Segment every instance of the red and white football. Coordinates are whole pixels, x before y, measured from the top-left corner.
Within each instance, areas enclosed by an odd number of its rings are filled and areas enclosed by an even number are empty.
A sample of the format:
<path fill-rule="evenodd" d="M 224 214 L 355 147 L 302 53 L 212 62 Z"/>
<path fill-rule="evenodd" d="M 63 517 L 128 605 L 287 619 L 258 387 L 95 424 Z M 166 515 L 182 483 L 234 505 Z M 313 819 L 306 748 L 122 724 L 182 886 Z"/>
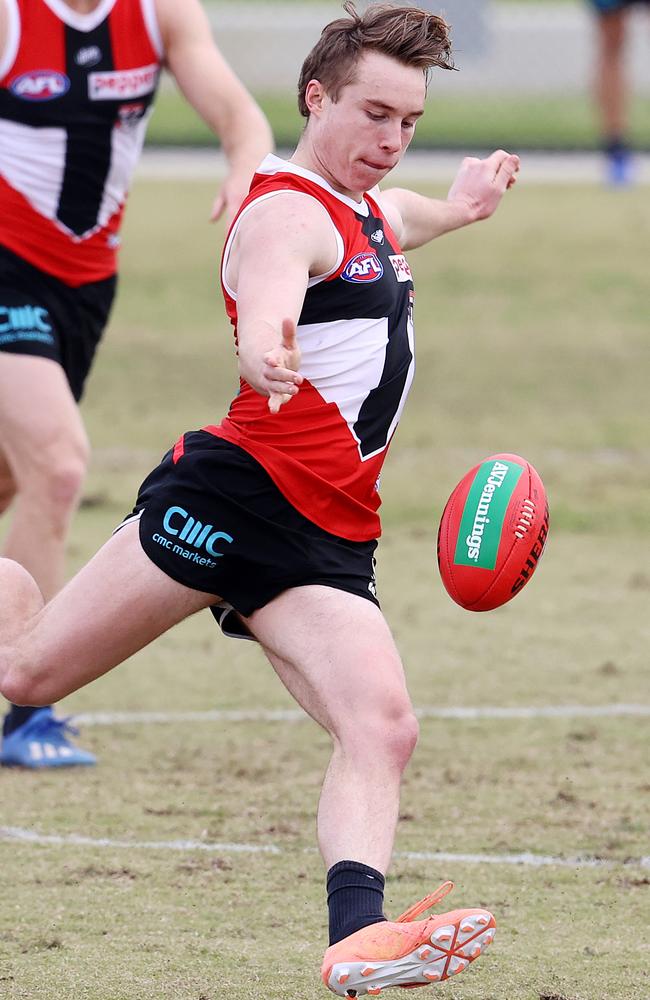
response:
<path fill-rule="evenodd" d="M 463 608 L 473 611 L 487 611 L 503 605 L 519 593 L 533 575 L 543 551 L 548 534 L 549 514 L 545 490 L 539 474 L 524 458 L 513 454 L 497 454 L 486 459 L 471 469 L 454 489 L 443 511 L 438 534 L 438 564 L 444 585 L 451 598 Z"/>

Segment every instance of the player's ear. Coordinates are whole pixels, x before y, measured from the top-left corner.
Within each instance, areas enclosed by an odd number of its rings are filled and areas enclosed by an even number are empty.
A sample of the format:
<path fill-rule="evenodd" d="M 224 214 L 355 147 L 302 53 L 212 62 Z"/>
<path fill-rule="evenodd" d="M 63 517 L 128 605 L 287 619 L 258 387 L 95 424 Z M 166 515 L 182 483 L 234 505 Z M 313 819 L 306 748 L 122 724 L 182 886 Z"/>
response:
<path fill-rule="evenodd" d="M 305 102 L 310 114 L 315 114 L 317 117 L 323 110 L 326 94 L 321 82 L 315 79 L 311 79 L 307 84 L 305 92 Z"/>

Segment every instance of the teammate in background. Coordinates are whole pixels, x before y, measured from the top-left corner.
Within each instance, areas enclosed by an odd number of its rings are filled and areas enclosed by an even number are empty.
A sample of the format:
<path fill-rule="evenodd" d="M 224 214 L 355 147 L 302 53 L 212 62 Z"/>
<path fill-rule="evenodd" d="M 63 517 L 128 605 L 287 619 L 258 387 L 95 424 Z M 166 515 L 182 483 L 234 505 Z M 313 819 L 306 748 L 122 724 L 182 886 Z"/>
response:
<path fill-rule="evenodd" d="M 142 485 L 135 509 L 91 562 L 46 606 L 26 569 L 5 558 L 0 566 L 0 691 L 16 702 L 48 703 L 92 681 L 189 615 L 209 606 L 229 634 L 249 630 L 294 698 L 331 736 L 333 749 L 318 808 L 318 841 L 327 870 L 330 940 L 321 971 L 325 984 L 339 996 L 377 995 L 384 987 L 426 985 L 462 972 L 493 939 L 495 920 L 487 910 L 470 908 L 417 920 L 451 888 L 449 882 L 392 922 L 383 915 L 384 878 L 392 855 L 402 774 L 417 740 L 417 723 L 407 691 L 402 664 L 376 596 L 373 558 L 380 532 L 378 478 L 413 376 L 413 279 L 404 251 L 492 214 L 515 179 L 519 158 L 503 151 L 464 160 L 445 201 L 397 188 L 380 193 L 377 186 L 400 160 L 423 112 L 428 70 L 452 65 L 446 22 L 418 8 L 370 5 L 361 17 L 348 2 L 345 16 L 328 25 L 302 67 L 298 104 L 308 124 L 290 161 L 271 155 L 259 166 L 249 194 L 229 233 L 221 266 L 226 309 L 235 327 L 241 383 L 228 415 L 220 424 L 184 434 Z"/>
<path fill-rule="evenodd" d="M 625 60 L 628 23 L 630 10 L 636 4 L 648 5 L 649 0 L 589 0 L 596 13 L 597 38 L 597 53 L 595 71 L 594 90 L 604 151 L 607 159 L 607 179 L 612 185 L 621 186 L 630 183 L 632 179 L 632 158 L 627 143 L 628 121 L 628 99 Z"/>
<path fill-rule="evenodd" d="M 88 442 L 77 405 L 97 346 L 108 320 L 116 284 L 118 234 L 130 182 L 142 145 L 162 65 L 170 70 L 188 101 L 220 138 L 229 162 L 229 173 L 213 206 L 213 219 L 224 213 L 230 222 L 246 194 L 255 167 L 273 145 L 265 117 L 216 49 L 200 0 L 0 0 L 0 514 L 14 504 L 3 553 L 22 564 L 34 577 L 46 601 L 52 598 L 63 582 L 65 545 L 70 523 L 79 501 L 88 458 Z M 38 709 L 13 706 L 4 720 L 0 763 L 34 768 L 93 764 L 93 755 L 72 745 L 67 721 L 56 718 L 50 706 Z"/>

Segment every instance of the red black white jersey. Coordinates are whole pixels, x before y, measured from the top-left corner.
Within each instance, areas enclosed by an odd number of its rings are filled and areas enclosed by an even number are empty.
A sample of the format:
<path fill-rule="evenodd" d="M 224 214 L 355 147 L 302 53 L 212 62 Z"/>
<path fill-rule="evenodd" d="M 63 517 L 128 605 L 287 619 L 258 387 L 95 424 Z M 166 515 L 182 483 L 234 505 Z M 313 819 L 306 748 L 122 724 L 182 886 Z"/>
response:
<path fill-rule="evenodd" d="M 93 12 L 80 15 L 61 0 L 2 0 L 8 11 L 8 42 L 0 57 L 0 243 L 39 268 L 73 286 L 107 277 L 116 271 L 117 235 L 131 178 L 142 147 L 151 103 L 156 92 L 162 57 L 162 45 L 153 0 L 101 0 Z"/>
<path fill-rule="evenodd" d="M 360 203 L 335 191 L 319 175 L 270 155 L 254 176 L 251 190 L 231 228 L 222 259 L 222 282 L 227 311 L 237 333 L 237 297 L 224 278 L 232 244 L 240 220 L 263 199 L 293 191 L 320 201 L 329 214 L 338 246 L 338 258 L 332 272 L 310 279 L 297 327 L 304 381 L 296 395 L 274 415 L 268 410 L 268 401 L 241 379 L 240 390 L 222 424 L 207 429 L 244 449 L 264 467 L 286 498 L 303 514 L 326 531 L 359 542 L 380 536 L 378 480 L 389 444 L 398 422 L 415 371 L 412 316 L 413 288 L 409 266 L 377 202 L 368 193 Z"/>

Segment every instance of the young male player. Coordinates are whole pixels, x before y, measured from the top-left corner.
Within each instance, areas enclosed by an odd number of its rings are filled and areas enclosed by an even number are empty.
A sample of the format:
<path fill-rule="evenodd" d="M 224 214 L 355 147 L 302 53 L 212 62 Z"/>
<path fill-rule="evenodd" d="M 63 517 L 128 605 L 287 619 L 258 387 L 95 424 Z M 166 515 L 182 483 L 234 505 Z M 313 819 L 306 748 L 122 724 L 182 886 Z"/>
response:
<path fill-rule="evenodd" d="M 423 110 L 428 69 L 451 64 L 446 23 L 420 9 L 371 5 L 361 17 L 346 3 L 347 16 L 329 24 L 303 65 L 298 98 L 308 124 L 289 162 L 270 155 L 258 169 L 250 192 L 231 229 L 223 255 L 222 276 L 227 309 L 236 329 L 241 387 L 225 421 L 182 436 L 142 486 L 134 512 L 87 566 L 45 607 L 31 576 L 15 562 L 0 560 L 0 690 L 14 701 L 45 702 L 60 698 L 101 675 L 185 617 L 205 607 L 251 631 L 294 699 L 331 735 L 333 749 L 318 808 L 318 841 L 326 865 L 331 939 L 321 968 L 324 982 L 338 996 L 376 995 L 385 987 L 437 983 L 467 968 L 494 936 L 495 919 L 484 909 L 456 910 L 437 917 L 417 919 L 449 890 L 449 883 L 392 922 L 383 915 L 384 877 L 391 859 L 402 773 L 416 745 L 417 727 L 398 653 L 376 596 L 372 561 L 379 534 L 377 479 L 413 376 L 413 283 L 404 250 L 492 214 L 518 171 L 518 157 L 499 150 L 485 160 L 465 159 L 444 202 L 396 188 L 380 194 L 377 187 L 406 151 Z"/>
<path fill-rule="evenodd" d="M 629 15 L 633 7 L 643 4 L 647 10 L 649 0 L 589 0 L 596 16 L 597 42 L 594 81 L 594 91 L 604 152 L 606 157 L 608 182 L 615 186 L 626 185 L 632 181 L 633 166 L 628 141 L 628 106 L 629 100 L 625 64 L 629 26 Z"/>
<path fill-rule="evenodd" d="M 109 316 L 116 285 L 118 235 L 131 176 L 137 161 L 162 66 L 167 65 L 189 102 L 221 138 L 231 169 L 213 208 L 214 219 L 225 211 L 230 221 L 248 189 L 253 170 L 273 143 L 265 118 L 216 50 L 206 16 L 196 0 L 0 0 L 0 514 L 13 504 L 13 515 L 3 552 L 29 569 L 47 601 L 59 589 L 63 578 L 65 545 L 70 521 L 78 503 L 88 457 L 88 443 L 77 405 L 97 347 Z M 95 757 L 71 744 L 67 722 L 56 718 L 51 709 L 13 706 L 4 721 L 0 763 L 34 768 L 92 764 Z"/>

